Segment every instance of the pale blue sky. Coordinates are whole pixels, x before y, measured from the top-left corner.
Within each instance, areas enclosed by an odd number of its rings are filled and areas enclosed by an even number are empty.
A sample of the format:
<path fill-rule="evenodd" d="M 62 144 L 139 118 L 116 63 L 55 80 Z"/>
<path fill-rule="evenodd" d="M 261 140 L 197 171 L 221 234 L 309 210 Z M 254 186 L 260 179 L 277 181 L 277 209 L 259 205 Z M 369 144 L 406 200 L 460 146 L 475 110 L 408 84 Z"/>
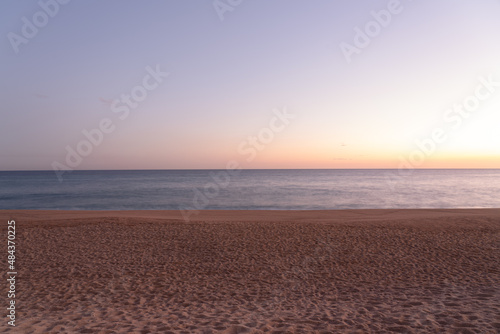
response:
<path fill-rule="evenodd" d="M 267 125 L 275 108 L 285 107 L 297 117 L 252 161 L 245 168 L 339 168 L 374 167 L 397 168 L 397 158 L 415 149 L 415 140 L 426 137 L 434 127 L 441 126 L 444 111 L 473 93 L 480 76 L 486 77 L 492 73 L 500 82 L 500 0 L 399 1 L 401 9 L 370 43 L 348 63 L 339 46 L 342 42 L 353 43 L 355 26 L 363 29 L 372 18 L 370 12 L 386 9 L 390 1 L 297 1 L 244 0 L 221 20 L 210 1 L 72 1 L 59 7 L 59 12 L 15 53 L 9 40 L 8 33 L 22 35 L 23 17 L 30 19 L 42 9 L 37 1 L 4 0 L 0 4 L 0 33 L 2 37 L 0 71 L 1 124 L 0 129 L 0 170 L 23 169 L 51 169 L 54 161 L 65 162 L 66 146 L 76 147 L 83 138 L 82 130 L 95 128 L 103 118 L 110 118 L 116 127 L 76 168 L 80 169 L 223 168 L 229 159 L 245 161 L 238 151 L 239 145 Z M 450 140 L 439 146 L 423 167 L 450 166 L 444 159 L 472 159 L 473 153 L 485 159 L 484 167 L 500 167 L 500 134 L 500 88 L 456 131 L 449 133 Z M 112 101 L 141 83 L 148 66 L 154 68 L 157 64 L 170 75 L 124 120 L 120 120 L 105 101 Z"/>

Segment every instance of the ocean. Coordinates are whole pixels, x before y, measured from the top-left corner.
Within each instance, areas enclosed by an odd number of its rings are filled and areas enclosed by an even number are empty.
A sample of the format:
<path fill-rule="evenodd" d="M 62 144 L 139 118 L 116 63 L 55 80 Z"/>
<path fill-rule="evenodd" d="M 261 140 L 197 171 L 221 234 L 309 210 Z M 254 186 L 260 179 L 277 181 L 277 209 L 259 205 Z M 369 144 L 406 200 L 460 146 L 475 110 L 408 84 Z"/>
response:
<path fill-rule="evenodd" d="M 397 170 L 318 170 L 242 170 L 231 173 L 225 170 L 129 170 L 75 171 L 65 174 L 61 183 L 53 171 L 0 171 L 0 209 L 120 210 L 235 209 L 269 209 L 288 210 L 402 208 L 500 208 L 500 169 L 436 169 L 416 170 L 401 172 Z"/>

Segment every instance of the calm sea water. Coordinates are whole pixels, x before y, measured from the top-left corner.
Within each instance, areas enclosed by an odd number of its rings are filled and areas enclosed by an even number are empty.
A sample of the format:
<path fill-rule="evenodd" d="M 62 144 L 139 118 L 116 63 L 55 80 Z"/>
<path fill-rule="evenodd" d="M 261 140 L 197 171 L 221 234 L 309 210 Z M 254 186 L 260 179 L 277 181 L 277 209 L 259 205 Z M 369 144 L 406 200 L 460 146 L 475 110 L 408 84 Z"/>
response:
<path fill-rule="evenodd" d="M 225 170 L 140 170 L 136 171 L 75 171 L 64 175 L 64 180 L 60 183 L 53 171 L 38 171 L 0 172 L 0 209 L 67 209 L 100 210 L 165 209 L 193 208 L 206 209 L 352 209 L 375 208 L 479 208 L 500 207 L 500 170 L 415 170 L 409 175 L 399 175 L 397 170 L 242 170 L 236 175 L 229 176 Z M 214 181 L 214 175 L 218 176 L 218 181 Z"/>

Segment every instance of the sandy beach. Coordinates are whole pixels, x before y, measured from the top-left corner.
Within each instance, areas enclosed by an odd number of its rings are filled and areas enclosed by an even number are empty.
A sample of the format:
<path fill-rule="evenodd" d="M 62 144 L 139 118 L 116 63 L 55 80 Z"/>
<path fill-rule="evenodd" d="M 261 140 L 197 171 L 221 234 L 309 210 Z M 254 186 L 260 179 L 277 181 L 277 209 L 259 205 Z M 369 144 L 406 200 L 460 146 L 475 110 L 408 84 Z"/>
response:
<path fill-rule="evenodd" d="M 8 218 L 16 221 L 16 264 L 18 271 L 16 286 L 16 327 L 7 326 L 7 319 L 4 315 L 0 332 L 23 333 L 376 333 L 500 333 L 500 209 L 471 209 L 467 210 L 352 210 L 330 211 L 202 211 L 186 224 L 178 211 L 0 211 L 3 218 L 2 233 L 6 236 Z"/>

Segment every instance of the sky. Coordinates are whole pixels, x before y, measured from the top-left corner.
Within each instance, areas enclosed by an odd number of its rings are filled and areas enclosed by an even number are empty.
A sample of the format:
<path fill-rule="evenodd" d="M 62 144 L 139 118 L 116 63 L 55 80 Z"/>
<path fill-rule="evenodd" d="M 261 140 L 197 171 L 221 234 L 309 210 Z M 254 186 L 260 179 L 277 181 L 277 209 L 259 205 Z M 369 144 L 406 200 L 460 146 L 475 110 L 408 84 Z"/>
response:
<path fill-rule="evenodd" d="M 113 169 L 223 169 L 233 162 L 244 168 L 500 168 L 500 0 L 345 1 L 251 0 L 91 1 L 46 0 L 34 1 L 5 0 L 0 2 L 0 114 L 0 170 Z"/>

